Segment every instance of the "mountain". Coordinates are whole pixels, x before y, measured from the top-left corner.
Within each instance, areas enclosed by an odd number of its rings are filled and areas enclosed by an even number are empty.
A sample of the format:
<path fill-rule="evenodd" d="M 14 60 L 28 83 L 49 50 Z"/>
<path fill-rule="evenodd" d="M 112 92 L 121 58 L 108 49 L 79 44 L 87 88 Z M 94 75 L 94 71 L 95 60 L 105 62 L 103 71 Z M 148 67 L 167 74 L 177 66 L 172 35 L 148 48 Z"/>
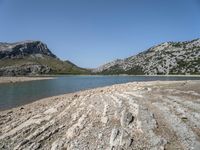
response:
<path fill-rule="evenodd" d="M 150 48 L 147 50 L 134 56 L 129 57 L 124 59 L 118 59 L 112 62 L 106 64 L 97 68 L 92 71 L 93 73 L 104 74 L 119 74 L 148 75 L 155 75 L 162 74 L 160 75 L 177 74 L 200 74 L 200 39 L 194 39 L 196 40 L 181 42 L 166 42 Z"/>
<path fill-rule="evenodd" d="M 40 41 L 21 41 L 23 42 L 11 43 L 4 43 L 0 42 L 0 76 L 8 76 L 25 75 L 29 75 L 50 74 L 83 74 L 88 72 L 87 70 L 79 67 L 75 65 L 69 61 L 63 61 L 58 58 L 48 49 L 47 45 L 43 43 Z"/>

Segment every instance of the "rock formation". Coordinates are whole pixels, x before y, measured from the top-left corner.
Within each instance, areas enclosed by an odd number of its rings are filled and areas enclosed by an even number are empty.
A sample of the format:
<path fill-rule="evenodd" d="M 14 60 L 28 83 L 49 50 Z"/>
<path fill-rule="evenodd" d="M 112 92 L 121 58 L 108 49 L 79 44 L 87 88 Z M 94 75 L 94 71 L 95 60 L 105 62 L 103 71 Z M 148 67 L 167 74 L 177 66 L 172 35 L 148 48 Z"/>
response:
<path fill-rule="evenodd" d="M 75 65 L 69 61 L 62 61 L 58 58 L 48 49 L 47 45 L 39 41 L 22 41 L 24 42 L 10 43 L 0 43 L 0 76 L 7 76 L 28 75 L 49 74 L 78 74 L 85 73 L 88 71 L 85 69 L 83 69 Z"/>
<path fill-rule="evenodd" d="M 12 44 L 6 43 L 0 43 L 0 59 L 7 58 L 12 58 L 10 59 L 19 58 L 24 58 L 26 56 L 33 54 L 41 54 L 46 55 L 55 58 L 57 57 L 48 49 L 47 45 L 39 41 L 22 41 L 24 42 L 10 43 Z"/>
<path fill-rule="evenodd" d="M 143 150 L 200 150 L 200 92 L 199 81 L 167 81 L 159 82 L 152 82 L 129 83 L 90 90 L 64 95 L 48 98 L 23 106 L 0 112 L 0 150 L 7 150 L 13 149 L 17 150 L 30 149 L 32 150 L 41 149 L 61 150 L 65 149 L 70 150 Z"/>
<path fill-rule="evenodd" d="M 112 62 L 106 64 L 98 68 L 93 70 L 94 73 L 107 74 L 139 74 L 154 75 L 161 74 L 165 75 L 172 74 L 200 74 L 200 39 L 195 39 L 197 40 L 182 42 L 166 42 L 156 46 L 152 47 L 145 51 L 134 56 L 124 59 L 118 59 Z"/>

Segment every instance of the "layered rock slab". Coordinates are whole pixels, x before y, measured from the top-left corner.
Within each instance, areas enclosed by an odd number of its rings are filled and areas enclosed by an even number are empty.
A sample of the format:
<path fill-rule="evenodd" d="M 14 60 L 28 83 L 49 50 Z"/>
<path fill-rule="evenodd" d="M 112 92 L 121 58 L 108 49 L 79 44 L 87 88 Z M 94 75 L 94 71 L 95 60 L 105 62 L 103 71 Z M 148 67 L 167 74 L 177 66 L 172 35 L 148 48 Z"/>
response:
<path fill-rule="evenodd" d="M 50 149 L 54 150 L 61 149 L 109 149 L 113 150 L 117 149 L 149 149 L 156 150 L 169 149 L 198 150 L 200 147 L 200 125 L 198 121 L 200 118 L 200 112 L 198 108 L 200 107 L 200 89 L 199 87 L 200 81 L 157 81 L 153 82 L 131 83 L 117 85 L 69 94 L 48 98 L 23 106 L 0 112 L 0 149 Z"/>

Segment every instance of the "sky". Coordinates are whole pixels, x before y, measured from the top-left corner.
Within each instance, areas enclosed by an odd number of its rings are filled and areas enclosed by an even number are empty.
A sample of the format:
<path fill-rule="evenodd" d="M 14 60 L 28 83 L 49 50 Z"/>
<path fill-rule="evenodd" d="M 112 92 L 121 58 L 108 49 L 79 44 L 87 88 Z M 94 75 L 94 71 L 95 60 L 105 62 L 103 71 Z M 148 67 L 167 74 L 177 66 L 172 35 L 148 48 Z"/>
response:
<path fill-rule="evenodd" d="M 163 42 L 170 41 L 185 41 L 200 38 L 200 0 L 0 0 L 0 42 L 14 42 L 26 40 L 39 40 L 47 44 L 50 50 L 60 58 L 63 60 L 69 60 L 81 67 L 94 68 L 118 58 L 125 58 L 136 54 L 149 48 L 150 47 Z"/>

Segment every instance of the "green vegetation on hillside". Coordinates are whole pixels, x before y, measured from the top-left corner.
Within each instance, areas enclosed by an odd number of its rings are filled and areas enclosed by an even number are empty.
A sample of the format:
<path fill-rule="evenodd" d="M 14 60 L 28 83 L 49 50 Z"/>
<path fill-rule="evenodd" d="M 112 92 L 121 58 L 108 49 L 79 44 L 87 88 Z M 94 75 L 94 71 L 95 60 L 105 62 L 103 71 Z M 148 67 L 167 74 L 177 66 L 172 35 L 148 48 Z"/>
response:
<path fill-rule="evenodd" d="M 117 65 L 110 67 L 109 70 L 104 70 L 100 73 L 98 74 L 111 75 L 118 75 L 122 74 L 133 75 L 133 74 L 136 75 L 144 75 L 144 72 L 141 70 L 143 69 L 138 66 L 135 67 L 125 71 L 126 70 L 120 69 L 121 68 Z"/>
<path fill-rule="evenodd" d="M 51 68 L 51 70 L 49 74 L 88 74 L 89 72 L 88 70 L 78 67 L 72 63 L 67 61 L 62 61 L 56 58 L 50 57 L 51 56 L 42 55 L 42 57 L 36 57 L 28 56 L 23 58 L 7 59 L 1 59 L 0 62 L 0 69 L 1 67 L 16 66 L 14 65 L 20 66 L 28 64 L 32 64 L 45 65 Z"/>

